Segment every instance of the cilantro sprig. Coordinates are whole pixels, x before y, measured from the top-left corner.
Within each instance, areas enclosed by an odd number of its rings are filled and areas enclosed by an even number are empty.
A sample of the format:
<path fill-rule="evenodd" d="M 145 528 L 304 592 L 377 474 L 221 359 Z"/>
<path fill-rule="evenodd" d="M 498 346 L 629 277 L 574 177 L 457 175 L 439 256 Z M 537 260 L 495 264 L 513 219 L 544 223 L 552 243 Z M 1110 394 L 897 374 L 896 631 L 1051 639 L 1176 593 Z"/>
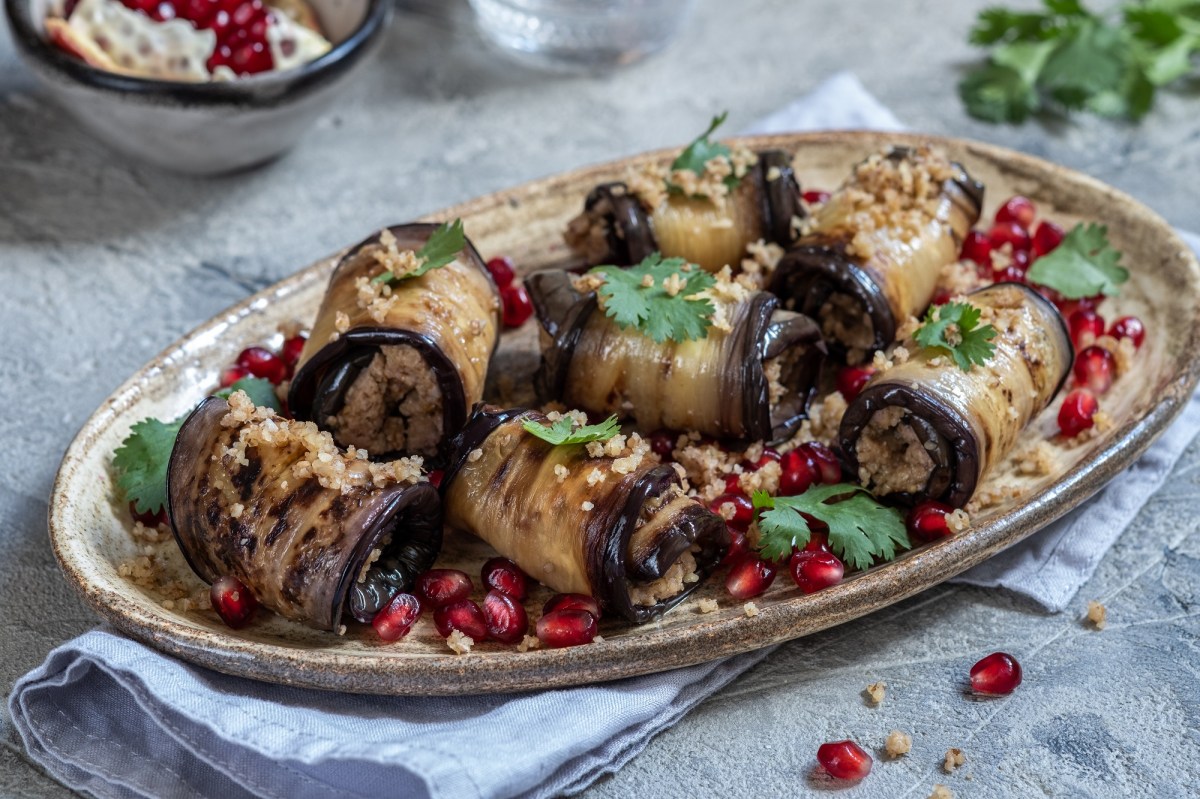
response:
<path fill-rule="evenodd" d="M 598 289 L 606 313 L 623 329 L 633 327 L 659 343 L 669 340 L 679 342 L 705 338 L 716 308 L 708 298 L 694 296 L 716 285 L 715 277 L 702 269 L 690 265 L 682 258 L 663 259 L 661 253 L 654 252 L 635 267 L 599 266 L 590 271 L 604 276 L 605 280 Z"/>
<path fill-rule="evenodd" d="M 706 163 L 713 158 L 723 156 L 729 158 L 732 154 L 731 148 L 718 141 L 714 141 L 709 137 L 727 120 L 728 110 L 712 118 L 708 128 L 682 151 L 671 164 L 671 171 L 680 170 L 690 171 L 699 176 L 704 173 Z M 724 183 L 731 191 L 736 188 L 741 179 L 736 176 L 730 175 L 724 179 Z M 668 190 L 673 193 L 683 193 L 683 188 L 668 182 Z"/>
<path fill-rule="evenodd" d="M 1124 4 L 1103 14 L 1091 11 L 1079 0 L 1044 0 L 1044 10 L 1024 13 L 996 6 L 981 12 L 969 37 L 971 43 L 991 49 L 989 61 L 971 72 L 958 87 L 969 114 L 985 121 L 1020 123 L 1037 112 L 1085 110 L 1102 115 L 1138 120 L 1150 109 L 1157 89 L 1196 73 L 1192 57 L 1200 48 L 1200 0 L 1145 0 Z"/>
<path fill-rule="evenodd" d="M 571 416 L 565 415 L 547 425 L 529 419 L 523 420 L 522 425 L 526 431 L 554 446 L 558 446 L 588 443 L 594 441 L 607 441 L 620 432 L 620 425 L 615 414 L 599 424 L 576 426 L 576 422 Z"/>
<path fill-rule="evenodd" d="M 982 365 L 994 354 L 995 346 L 990 342 L 998 333 L 991 325 L 978 326 L 981 310 L 967 303 L 953 302 L 938 306 L 931 306 L 926 313 L 923 325 L 915 331 L 914 338 L 922 347 L 946 350 L 961 370 L 969 372 L 974 364 Z"/>
<path fill-rule="evenodd" d="M 908 549 L 911 545 L 900 511 L 882 505 L 862 487 L 847 483 L 842 484 L 813 486 L 800 495 L 788 497 L 773 497 L 761 490 L 754 493 L 752 502 L 756 511 L 762 511 L 758 521 L 760 554 L 767 559 L 780 560 L 789 557 L 794 547 L 804 548 L 812 533 L 809 523 L 802 514 L 806 514 L 828 526 L 828 545 L 843 561 L 857 569 L 867 569 L 877 560 L 892 560 L 899 550 Z"/>
<path fill-rule="evenodd" d="M 1123 254 L 1110 245 L 1105 226 L 1093 223 L 1076 225 L 1053 251 L 1035 260 L 1026 275 L 1030 281 L 1056 290 L 1068 300 L 1101 295 L 1117 295 L 1120 285 L 1128 280 L 1130 272 L 1119 264 Z"/>
<path fill-rule="evenodd" d="M 389 283 L 395 284 L 403 280 L 421 276 L 434 269 L 440 268 L 452 262 L 466 246 L 466 237 L 461 219 L 456 219 L 452 222 L 442 224 L 432 233 L 425 244 L 414 253 L 419 263 L 418 268 L 410 272 L 397 276 L 390 270 L 384 272 L 372 279 L 372 284 Z"/>

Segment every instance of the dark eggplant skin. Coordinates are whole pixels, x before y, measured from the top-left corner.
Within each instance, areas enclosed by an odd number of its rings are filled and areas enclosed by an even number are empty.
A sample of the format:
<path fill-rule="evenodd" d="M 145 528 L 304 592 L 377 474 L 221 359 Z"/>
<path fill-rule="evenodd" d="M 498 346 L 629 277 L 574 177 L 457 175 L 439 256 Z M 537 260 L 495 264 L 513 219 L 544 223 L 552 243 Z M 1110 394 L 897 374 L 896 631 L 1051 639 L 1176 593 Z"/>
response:
<path fill-rule="evenodd" d="M 1055 306 L 1030 287 L 1013 283 L 1000 283 L 972 292 L 967 299 L 974 305 L 1017 310 L 1020 314 L 1011 328 L 1000 331 L 993 341 L 997 352 L 983 365 L 964 372 L 944 353 L 938 366 L 930 363 L 940 351 L 916 350 L 916 355 L 872 379 L 846 410 L 839 429 L 839 445 L 851 474 L 859 474 L 858 444 L 874 414 L 892 406 L 906 409 L 905 421 L 929 454 L 934 468 L 921 491 L 889 494 L 890 499 L 906 505 L 932 498 L 960 508 L 970 500 L 982 478 L 1012 449 L 1021 431 L 1054 399 L 1067 380 L 1075 357 L 1067 325 Z M 1008 413 L 1009 407 L 1018 409 L 1015 418 Z"/>
<path fill-rule="evenodd" d="M 352 247 L 339 261 L 290 385 L 288 403 L 297 419 L 313 421 L 325 429 L 327 420 L 341 411 L 348 390 L 383 347 L 407 345 L 419 353 L 441 391 L 443 443 L 461 427 L 471 406 L 481 398 L 487 366 L 499 342 L 499 292 L 480 254 L 469 240 L 454 263 L 401 283 L 393 292 L 404 297 L 404 304 L 390 314 L 382 325 L 357 305 L 356 279 L 383 271 L 369 254 L 381 244 L 379 233 Z M 400 249 L 418 249 L 439 226 L 429 222 L 389 227 Z M 334 333 L 337 313 L 347 314 L 351 327 L 343 333 Z M 411 453 L 370 451 L 373 458 L 388 458 Z M 357 443 L 340 439 L 336 430 L 330 430 L 341 446 Z M 421 452 L 427 457 L 437 458 L 438 452 Z"/>
<path fill-rule="evenodd" d="M 169 462 L 167 481 L 169 519 L 177 541 L 191 569 L 208 584 L 231 575 L 248 587 L 262 604 L 282 616 L 322 630 L 338 631 L 346 613 L 366 624 L 399 591 L 410 589 L 417 576 L 432 565 L 442 541 L 442 506 L 438 490 L 428 482 L 394 484 L 380 490 L 369 483 L 345 491 L 323 488 L 315 478 L 292 479 L 290 467 L 305 451 L 287 443 L 268 449 L 258 446 L 246 449 L 247 465 L 240 465 L 224 451 L 238 436 L 238 427 L 221 425 L 230 407 L 224 399 L 209 397 L 194 410 L 181 427 Z M 361 583 L 358 579 L 376 547 L 384 550 Z M 243 507 L 236 519 L 232 514 L 235 503 Z"/>
<path fill-rule="evenodd" d="M 780 309 L 776 296 L 756 291 L 730 316 L 732 329 L 728 334 L 711 328 L 705 340 L 655 343 L 635 330 L 623 330 L 600 311 L 595 293 L 580 294 L 573 288 L 571 275 L 560 270 L 544 270 L 530 275 L 525 282 L 544 332 L 541 365 L 533 381 L 542 401 L 557 401 L 591 413 L 636 418 L 639 428 L 692 430 L 728 441 L 778 441 L 788 438 L 799 428 L 815 390 L 825 347 L 816 324 L 807 317 Z M 788 391 L 772 406 L 763 362 L 794 349 L 799 355 L 783 381 Z M 639 392 L 631 407 L 623 398 L 629 392 Z"/>
<path fill-rule="evenodd" d="M 605 611 L 639 624 L 652 620 L 685 599 L 719 563 L 731 543 L 725 521 L 693 499 L 678 495 L 653 514 L 639 541 L 635 529 L 646 502 L 681 484 L 674 467 L 646 462 L 625 475 L 613 469 L 613 457 L 590 458 L 582 445 L 555 447 L 522 429 L 524 420 L 548 423 L 540 412 L 518 409 L 503 410 L 480 403 L 453 443 L 452 456 L 441 485 L 447 526 L 477 535 L 523 568 L 529 575 L 557 591 L 591 594 Z M 635 604 L 630 593 L 638 583 L 649 583 L 663 576 L 681 555 L 695 545 L 697 583 L 685 584 L 682 592 L 649 605 Z M 605 480 L 590 486 L 586 480 L 594 468 L 605 474 Z M 553 468 L 563 464 L 569 473 L 560 480 Z M 592 510 L 582 510 L 584 501 L 592 502 Z"/>

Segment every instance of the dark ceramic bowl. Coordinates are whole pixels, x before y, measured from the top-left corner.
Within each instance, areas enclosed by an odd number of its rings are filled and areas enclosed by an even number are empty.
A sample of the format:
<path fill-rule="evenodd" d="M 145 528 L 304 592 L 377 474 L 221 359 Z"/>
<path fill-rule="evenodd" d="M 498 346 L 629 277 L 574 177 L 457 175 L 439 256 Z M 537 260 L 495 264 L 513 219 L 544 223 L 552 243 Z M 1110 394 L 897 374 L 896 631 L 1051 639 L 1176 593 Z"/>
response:
<path fill-rule="evenodd" d="M 130 77 L 98 69 L 60 50 L 46 39 L 44 24 L 50 0 L 3 0 L 18 52 L 48 92 L 85 127 L 115 149 L 170 170 L 199 174 L 229 172 L 265 162 L 287 151 L 335 99 L 338 90 L 378 43 L 391 15 L 391 0 L 309 0 L 333 47 L 328 53 L 297 68 L 224 82 L 192 83 Z"/>

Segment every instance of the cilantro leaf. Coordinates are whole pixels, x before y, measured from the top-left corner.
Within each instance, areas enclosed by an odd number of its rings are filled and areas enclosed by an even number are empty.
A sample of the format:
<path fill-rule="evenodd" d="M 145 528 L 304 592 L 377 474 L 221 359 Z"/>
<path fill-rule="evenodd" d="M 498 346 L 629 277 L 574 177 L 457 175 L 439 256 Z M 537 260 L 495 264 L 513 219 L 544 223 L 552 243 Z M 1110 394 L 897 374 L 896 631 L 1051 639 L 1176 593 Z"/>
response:
<path fill-rule="evenodd" d="M 714 286 L 716 278 L 699 267 L 691 266 L 682 258 L 663 259 L 661 253 L 654 252 L 635 267 L 599 266 L 590 271 L 604 275 L 605 281 L 598 289 L 605 311 L 622 329 L 634 327 L 658 343 L 668 340 L 679 342 L 705 338 L 715 307 L 709 299 L 693 296 Z"/>
<path fill-rule="evenodd" d="M 804 547 L 812 534 L 808 522 L 801 514 L 806 514 L 828 525 L 828 545 L 843 561 L 857 569 L 868 569 L 876 559 L 892 560 L 899 549 L 911 547 L 903 518 L 898 510 L 881 505 L 864 488 L 853 484 L 843 484 L 813 486 L 800 495 L 788 497 L 772 497 L 762 491 L 754 492 L 753 508 L 763 511 L 759 518 L 759 551 L 766 559 L 779 560 L 788 557 L 794 547 Z"/>
<path fill-rule="evenodd" d="M 944 305 L 929 307 L 922 326 L 915 331 L 914 338 L 922 347 L 947 350 L 961 370 L 969 372 L 974 364 L 984 364 L 993 354 L 996 347 L 990 342 L 998 333 L 991 325 L 978 326 L 981 310 L 967 303 L 950 302 Z"/>
<path fill-rule="evenodd" d="M 256 406 L 272 408 L 275 412 L 281 412 L 282 408 L 273 384 L 264 378 L 245 377 L 238 380 L 228 387 L 215 392 L 213 396 L 228 399 L 232 393 L 239 390 L 245 392 L 250 399 Z"/>
<path fill-rule="evenodd" d="M 1129 271 L 1119 265 L 1122 256 L 1121 252 L 1113 248 L 1107 238 L 1107 227 L 1093 223 L 1085 225 L 1077 223 L 1056 249 L 1034 261 L 1027 274 L 1029 281 L 1054 289 L 1069 300 L 1100 295 L 1117 295 L 1120 284 L 1128 281 Z"/>
<path fill-rule="evenodd" d="M 616 414 L 610 417 L 600 424 L 575 427 L 575 419 L 565 415 L 548 426 L 526 418 L 521 424 L 526 431 L 555 446 L 581 444 L 596 441 L 606 441 L 614 437 L 621 430 Z"/>
<path fill-rule="evenodd" d="M 708 128 L 682 151 L 671 164 L 671 170 L 685 170 L 701 176 L 705 169 L 705 164 L 714 157 L 728 157 L 733 153 L 728 146 L 718 141 L 714 142 L 709 137 L 724 123 L 728 115 L 726 111 L 713 118 Z M 723 181 L 731 191 L 738 185 L 740 178 L 730 175 Z M 668 182 L 668 190 L 678 193 L 683 191 L 678 187 Z"/>
<path fill-rule="evenodd" d="M 398 277 L 389 270 L 384 272 L 372 279 L 372 284 L 387 283 L 395 283 L 402 280 L 418 277 L 434 269 L 440 268 L 454 261 L 456 257 L 466 246 L 466 237 L 461 219 L 456 219 L 452 222 L 442 224 L 431 234 L 423 246 L 414 253 L 420 265 L 414 270 Z"/>
<path fill-rule="evenodd" d="M 167 468 L 177 434 L 186 418 L 186 414 L 170 422 L 165 422 L 152 418 L 145 419 L 133 425 L 129 434 L 114 452 L 113 464 L 117 474 L 117 485 L 126 501 L 134 502 L 136 513 L 157 513 L 165 507 L 167 501 L 166 492 Z"/>

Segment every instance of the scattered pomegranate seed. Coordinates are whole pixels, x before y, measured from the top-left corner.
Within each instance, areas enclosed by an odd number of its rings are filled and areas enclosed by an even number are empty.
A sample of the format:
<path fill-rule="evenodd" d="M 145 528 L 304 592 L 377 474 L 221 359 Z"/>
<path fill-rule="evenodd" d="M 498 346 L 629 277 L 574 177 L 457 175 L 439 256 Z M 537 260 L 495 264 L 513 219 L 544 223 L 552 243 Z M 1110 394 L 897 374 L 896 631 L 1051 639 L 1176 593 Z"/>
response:
<path fill-rule="evenodd" d="M 1022 680 L 1021 667 L 1015 658 L 1003 652 L 996 652 L 985 657 L 976 663 L 970 670 L 970 679 L 972 690 L 979 694 L 990 695 L 1010 695 L 1020 684 Z"/>
<path fill-rule="evenodd" d="M 591 643 L 596 637 L 598 630 L 596 617 L 584 610 L 570 609 L 554 610 L 542 616 L 536 624 L 536 632 L 538 639 L 551 648 L 563 648 Z"/>
<path fill-rule="evenodd" d="M 419 618 L 423 609 L 419 598 L 412 594 L 401 592 L 395 595 L 384 608 L 379 611 L 372 620 L 372 626 L 383 641 L 395 641 L 405 636 Z"/>
<path fill-rule="evenodd" d="M 1015 195 L 1003 204 L 998 210 L 995 216 L 995 222 L 1000 223 L 1012 222 L 1025 229 L 1029 229 L 1036 216 L 1036 207 L 1032 201 L 1021 195 Z"/>
<path fill-rule="evenodd" d="M 528 620 L 525 608 L 517 599 L 501 591 L 493 589 L 486 594 L 483 601 L 483 612 L 489 637 L 502 643 L 515 644 L 522 640 L 528 629 Z"/>
<path fill-rule="evenodd" d="M 847 402 L 853 401 L 873 375 L 875 370 L 869 367 L 846 366 L 840 369 L 836 377 L 836 388 Z"/>
<path fill-rule="evenodd" d="M 503 289 L 512 284 L 515 276 L 515 270 L 513 262 L 507 257 L 497 257 L 489 260 L 486 265 L 498 288 Z"/>
<path fill-rule="evenodd" d="M 954 510 L 950 505 L 934 500 L 926 500 L 915 505 L 909 512 L 906 519 L 906 525 L 909 533 L 921 541 L 933 541 L 953 534 L 946 523 L 946 516 Z"/>
<path fill-rule="evenodd" d="M 225 388 L 231 387 L 236 382 L 250 375 L 249 369 L 239 366 L 231 366 L 222 371 L 219 381 L 220 387 Z"/>
<path fill-rule="evenodd" d="M 733 564 L 727 576 L 725 585 L 729 594 L 738 599 L 747 599 L 761 595 L 769 588 L 775 579 L 777 570 L 775 566 L 753 554 L 748 554 L 740 560 Z"/>
<path fill-rule="evenodd" d="M 145 526 L 151 528 L 168 523 L 168 518 L 166 508 L 160 508 L 158 512 L 154 513 L 148 511 L 140 513 L 136 510 L 136 502 L 132 501 L 128 505 L 130 514 L 134 521 L 139 522 Z"/>
<path fill-rule="evenodd" d="M 873 763 L 871 756 L 861 747 L 851 740 L 824 743 L 818 748 L 817 757 L 819 764 L 834 778 L 854 780 L 861 779 L 869 774 Z"/>
<path fill-rule="evenodd" d="M 648 440 L 652 451 L 664 459 L 668 459 L 672 457 L 676 440 L 676 436 L 668 431 L 660 430 L 649 435 Z"/>
<path fill-rule="evenodd" d="M 477 642 L 485 640 L 488 634 L 488 626 L 484 614 L 479 605 L 469 599 L 463 599 L 456 602 L 438 607 L 434 611 L 434 623 L 439 634 L 443 637 L 448 637 L 456 629 Z"/>
<path fill-rule="evenodd" d="M 749 528 L 754 516 L 754 510 L 751 501 L 743 494 L 725 493 L 714 499 L 710 504 L 710 510 L 725 518 L 722 506 L 727 505 L 733 505 L 733 516 L 725 520 L 730 528 L 744 533 Z"/>
<path fill-rule="evenodd" d="M 481 578 L 483 585 L 499 591 L 511 597 L 519 602 L 526 598 L 528 589 L 528 579 L 524 572 L 511 560 L 501 557 L 494 557 L 485 563 L 481 571 Z"/>
<path fill-rule="evenodd" d="M 1068 437 L 1074 437 L 1083 431 L 1092 427 L 1094 423 L 1094 416 L 1098 408 L 1098 402 L 1094 394 L 1086 388 L 1077 388 L 1068 393 L 1063 402 L 1058 415 L 1058 423 L 1062 434 Z"/>
<path fill-rule="evenodd" d="M 991 253 L 993 248 L 988 236 L 977 230 L 970 230 L 964 240 L 961 251 L 961 258 L 969 260 L 979 265 L 991 269 Z"/>
<path fill-rule="evenodd" d="M 1111 353 L 1102 347 L 1092 345 L 1078 352 L 1074 366 L 1074 375 L 1077 383 L 1090 389 L 1097 394 L 1103 394 L 1110 388 L 1113 382 L 1115 373 L 1115 359 Z"/>
<path fill-rule="evenodd" d="M 436 608 L 458 602 L 469 596 L 473 588 L 470 578 L 464 571 L 449 569 L 432 569 L 419 576 L 415 585 L 415 592 L 431 606 Z"/>
<path fill-rule="evenodd" d="M 303 349 L 307 340 L 304 335 L 297 335 L 285 340 L 282 345 L 280 355 L 284 362 L 290 367 L 294 367 L 298 362 Z"/>
<path fill-rule="evenodd" d="M 601 618 L 601 613 L 598 603 L 592 596 L 583 594 L 556 594 L 549 599 L 542 608 L 543 616 L 561 610 L 581 610 L 587 612 L 597 619 Z"/>
<path fill-rule="evenodd" d="M 781 474 L 779 490 L 779 494 L 783 496 L 794 496 L 802 493 L 820 479 L 821 474 L 817 466 L 798 449 L 785 453 L 781 460 Z"/>
<path fill-rule="evenodd" d="M 1044 220 L 1038 224 L 1033 234 L 1032 241 L 1033 250 L 1039 257 L 1047 254 L 1057 248 L 1065 237 L 1065 232 L 1063 228 L 1052 222 Z"/>
<path fill-rule="evenodd" d="M 729 531 L 731 542 L 727 551 L 720 563 L 722 565 L 728 565 L 738 560 L 749 551 L 748 543 L 745 534 L 730 527 Z"/>
<path fill-rule="evenodd" d="M 837 457 L 829 447 L 817 442 L 808 442 L 797 447 L 797 448 L 815 469 L 819 482 L 827 484 L 835 484 L 841 482 L 842 476 L 842 469 Z"/>
<path fill-rule="evenodd" d="M 840 583 L 844 575 L 844 564 L 832 552 L 818 551 L 810 551 L 806 549 L 793 554 L 789 563 L 793 580 L 803 593 L 809 594 Z"/>
<path fill-rule="evenodd" d="M 242 629 L 254 618 L 258 608 L 258 601 L 251 591 L 236 578 L 226 575 L 213 583 L 210 589 L 210 600 L 213 608 L 227 625 L 233 629 Z"/>
<path fill-rule="evenodd" d="M 1005 244 L 1009 244 L 1013 250 L 1027 250 L 1031 248 L 1031 240 L 1029 232 L 1015 222 L 998 222 L 988 231 L 988 239 L 994 250 L 998 249 Z"/>
<path fill-rule="evenodd" d="M 1117 319 L 1113 324 L 1109 332 L 1110 335 L 1117 339 L 1130 338 L 1133 342 L 1136 348 L 1140 348 L 1145 338 L 1145 328 L 1141 320 L 1135 316 L 1125 316 Z"/>
<path fill-rule="evenodd" d="M 809 521 L 810 529 L 811 530 L 809 539 L 802 551 L 811 552 L 831 552 L 828 543 L 828 533 L 814 529 L 812 521 Z"/>
<path fill-rule="evenodd" d="M 803 192 L 802 196 L 805 203 L 810 204 L 818 204 L 827 202 L 830 198 L 831 194 L 829 192 L 818 190 L 809 190 Z"/>
<path fill-rule="evenodd" d="M 503 321 L 505 326 L 511 328 L 519 327 L 533 315 L 532 301 L 523 285 L 511 284 L 500 291 L 503 307 Z"/>
<path fill-rule="evenodd" d="M 1026 277 L 1025 272 L 1015 266 L 1011 265 L 1004 269 L 993 273 L 993 281 L 996 283 L 1002 283 L 1006 282 L 1022 284 L 1026 283 Z"/>
<path fill-rule="evenodd" d="M 1104 333 L 1105 325 L 1104 318 L 1091 309 L 1081 308 L 1071 313 L 1068 318 L 1068 325 L 1072 341 L 1075 347 L 1081 349 L 1090 345 Z"/>
<path fill-rule="evenodd" d="M 428 481 L 436 488 L 440 488 L 444 475 L 444 471 L 440 469 L 434 469 L 428 475 Z"/>
<path fill-rule="evenodd" d="M 243 350 L 238 356 L 237 365 L 246 369 L 255 377 L 266 379 L 273 384 L 278 384 L 288 377 L 289 368 L 278 355 L 262 347 L 254 346 Z"/>

